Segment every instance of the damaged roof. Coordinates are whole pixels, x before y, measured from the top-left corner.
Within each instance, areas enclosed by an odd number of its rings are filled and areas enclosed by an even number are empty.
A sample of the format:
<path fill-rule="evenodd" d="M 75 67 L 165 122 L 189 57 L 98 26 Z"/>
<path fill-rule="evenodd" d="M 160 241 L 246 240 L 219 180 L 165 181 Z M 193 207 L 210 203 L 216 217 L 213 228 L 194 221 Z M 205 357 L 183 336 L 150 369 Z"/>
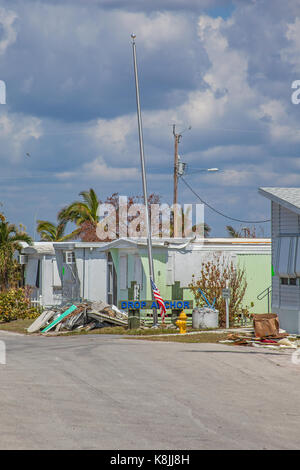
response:
<path fill-rule="evenodd" d="M 29 254 L 42 254 L 47 255 L 45 254 L 54 255 L 55 251 L 52 242 L 34 242 L 31 246 L 27 244 L 26 245 L 28 246 L 23 246 L 22 249 L 22 253 Z"/>

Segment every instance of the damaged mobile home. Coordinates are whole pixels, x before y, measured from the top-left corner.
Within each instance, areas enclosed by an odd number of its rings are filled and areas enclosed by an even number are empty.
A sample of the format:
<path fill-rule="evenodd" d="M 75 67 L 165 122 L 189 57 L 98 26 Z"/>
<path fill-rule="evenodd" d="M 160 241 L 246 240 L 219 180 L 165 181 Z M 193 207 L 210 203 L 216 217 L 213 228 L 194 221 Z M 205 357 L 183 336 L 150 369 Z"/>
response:
<path fill-rule="evenodd" d="M 135 300 L 148 301 L 152 298 L 148 272 L 147 245 L 146 240 L 125 238 L 105 243 L 76 242 L 35 242 L 33 246 L 24 246 L 22 252 L 24 267 L 24 284 L 32 287 L 32 296 L 35 301 L 47 307 L 68 302 L 92 301 L 101 301 L 119 306 L 121 301 Z M 153 240 L 153 254 L 156 283 L 164 300 L 174 300 L 193 301 L 193 296 L 188 287 L 193 275 L 200 276 L 202 264 L 217 255 L 244 268 L 248 285 L 244 301 L 247 306 L 254 302 L 251 313 L 263 313 L 268 311 L 267 297 L 257 301 L 257 296 L 271 284 L 271 243 L 269 239 L 225 238 L 207 238 L 196 240 L 177 239 Z"/>

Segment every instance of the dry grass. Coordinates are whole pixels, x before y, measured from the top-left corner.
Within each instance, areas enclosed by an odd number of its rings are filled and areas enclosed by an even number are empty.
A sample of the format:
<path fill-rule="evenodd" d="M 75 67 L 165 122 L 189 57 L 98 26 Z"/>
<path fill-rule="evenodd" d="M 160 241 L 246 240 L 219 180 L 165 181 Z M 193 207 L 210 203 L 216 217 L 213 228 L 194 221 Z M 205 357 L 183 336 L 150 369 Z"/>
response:
<path fill-rule="evenodd" d="M 143 337 L 139 337 L 131 338 L 127 336 L 127 339 L 133 339 L 151 341 L 170 342 L 193 343 L 217 343 L 218 341 L 227 339 L 228 333 L 216 333 L 204 332 L 200 334 L 188 335 L 164 336 Z"/>
<path fill-rule="evenodd" d="M 7 331 L 20 333 L 24 334 L 28 334 L 26 329 L 32 324 L 34 320 L 32 319 L 18 319 L 20 320 L 16 320 L 9 322 L 0 322 L 0 330 L 4 330 Z"/>
<path fill-rule="evenodd" d="M 115 327 L 109 327 L 94 329 L 90 331 L 86 331 L 82 329 L 66 332 L 67 331 L 58 332 L 57 335 L 71 335 L 94 334 L 101 334 L 99 335 L 105 334 L 120 335 L 133 336 L 137 337 L 140 336 L 144 337 L 156 335 L 164 335 L 166 334 L 171 335 L 178 334 L 180 330 L 176 329 L 159 328 L 155 329 L 129 329 L 122 327 L 117 326 Z M 196 331 L 202 331 L 200 330 L 194 330 L 192 328 L 188 329 L 189 332 Z"/>

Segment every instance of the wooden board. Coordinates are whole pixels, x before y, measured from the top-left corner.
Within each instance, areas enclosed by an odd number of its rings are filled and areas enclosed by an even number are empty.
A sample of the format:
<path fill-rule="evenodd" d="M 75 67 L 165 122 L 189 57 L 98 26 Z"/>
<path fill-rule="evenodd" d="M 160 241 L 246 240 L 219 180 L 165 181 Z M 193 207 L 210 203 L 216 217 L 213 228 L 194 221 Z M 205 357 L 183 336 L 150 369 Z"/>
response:
<path fill-rule="evenodd" d="M 56 325 L 61 322 L 64 318 L 78 308 L 76 307 L 78 306 L 72 305 L 71 307 L 67 309 L 64 313 L 57 318 L 44 329 L 43 328 L 42 333 L 44 333 L 48 331 L 54 327 Z"/>
<path fill-rule="evenodd" d="M 51 318 L 55 313 L 54 311 L 48 310 L 44 312 L 27 328 L 27 332 L 29 333 L 33 333 L 39 331 Z"/>

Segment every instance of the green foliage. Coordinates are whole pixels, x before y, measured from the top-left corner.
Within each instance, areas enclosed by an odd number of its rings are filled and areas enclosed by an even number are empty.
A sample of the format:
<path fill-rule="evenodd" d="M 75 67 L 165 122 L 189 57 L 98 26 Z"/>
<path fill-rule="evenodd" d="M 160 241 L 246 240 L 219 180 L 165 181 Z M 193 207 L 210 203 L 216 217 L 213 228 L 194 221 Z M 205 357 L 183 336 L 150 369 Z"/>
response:
<path fill-rule="evenodd" d="M 78 229 L 67 235 L 65 235 L 65 231 L 67 223 L 67 221 L 65 220 L 56 224 L 48 221 L 42 220 L 37 220 L 37 231 L 40 235 L 42 241 L 50 241 L 57 242 L 71 240 L 78 237 L 79 231 Z"/>
<path fill-rule="evenodd" d="M 29 298 L 28 298 L 26 290 L 21 288 L 11 289 L 6 291 L 0 292 L 0 321 L 8 322 L 19 319 L 32 319 L 37 318 L 40 314 L 39 310 L 33 307 L 31 307 Z"/>
<path fill-rule="evenodd" d="M 70 221 L 75 223 L 80 227 L 84 222 L 88 221 L 92 223 L 96 223 L 99 222 L 99 218 L 97 212 L 99 205 L 99 201 L 95 191 L 91 187 L 89 191 L 83 191 L 78 194 L 82 197 L 82 201 L 75 201 L 68 206 L 64 207 L 58 214 L 58 220 L 61 222 L 66 222 Z"/>
<path fill-rule="evenodd" d="M 20 242 L 23 241 L 29 244 L 33 244 L 29 235 L 25 232 L 24 227 L 20 226 L 19 228 L 14 224 L 10 224 L 3 215 L 0 219 L 0 290 L 6 290 L 10 287 L 15 286 L 20 278 L 21 274 L 20 268 L 14 257 L 14 253 L 21 250 Z"/>
<path fill-rule="evenodd" d="M 247 286 L 244 269 L 236 268 L 232 262 L 225 264 L 222 256 L 215 255 L 213 260 L 202 263 L 201 274 L 200 278 L 196 280 L 194 274 L 189 287 L 194 296 L 197 306 L 204 306 L 205 303 L 198 289 L 200 288 L 205 294 L 210 303 L 216 297 L 215 307 L 219 312 L 219 326 L 223 328 L 226 324 L 226 308 L 225 299 L 222 298 L 222 289 L 226 287 L 226 280 L 228 280 L 231 291 L 229 310 L 230 317 L 229 320 L 232 326 L 242 315 L 247 315 L 247 309 L 242 309 L 242 301 L 244 297 Z"/>

